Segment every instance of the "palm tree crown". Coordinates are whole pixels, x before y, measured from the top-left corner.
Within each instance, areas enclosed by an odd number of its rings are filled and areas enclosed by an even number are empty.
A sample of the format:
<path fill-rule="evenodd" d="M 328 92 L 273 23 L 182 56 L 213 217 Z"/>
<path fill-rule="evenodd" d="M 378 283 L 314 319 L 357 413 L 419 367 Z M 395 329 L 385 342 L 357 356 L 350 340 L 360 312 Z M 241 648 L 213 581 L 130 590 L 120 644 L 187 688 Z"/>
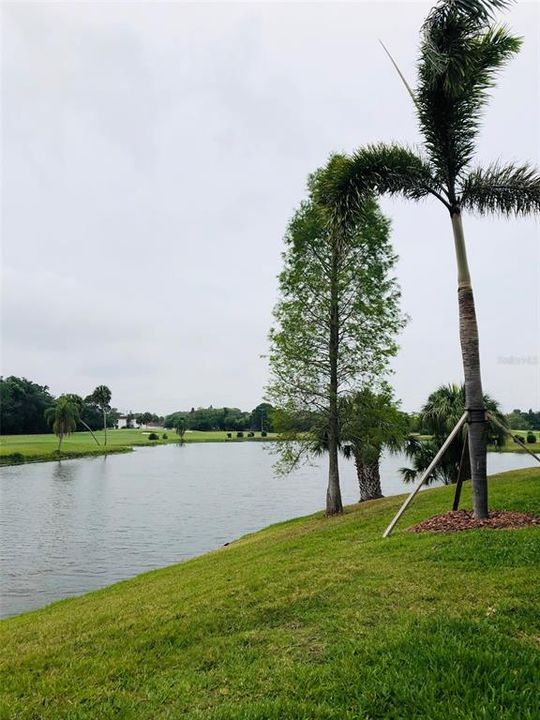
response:
<path fill-rule="evenodd" d="M 63 395 L 58 398 L 53 406 L 49 408 L 45 411 L 45 419 L 52 425 L 52 429 L 59 439 L 58 451 L 60 449 L 62 441 L 65 435 L 69 435 L 76 430 L 77 424 L 79 420 L 79 408 L 76 401 L 74 401 L 73 396 Z"/>
<path fill-rule="evenodd" d="M 521 40 L 511 35 L 507 28 L 493 24 L 492 9 L 506 7 L 510 1 L 482 2 L 478 0 L 444 0 L 433 9 L 422 27 L 417 87 L 412 92 L 424 145 L 420 152 L 394 144 L 376 144 L 361 149 L 350 157 L 335 156 L 331 165 L 332 171 L 322 178 L 319 189 L 322 199 L 331 209 L 337 222 L 351 221 L 361 209 L 366 193 L 397 194 L 416 200 L 431 194 L 453 213 L 465 208 L 481 213 L 525 214 L 540 210 L 540 175 L 529 165 L 495 163 L 484 169 L 471 168 L 482 115 L 497 74 L 521 46 Z"/>
<path fill-rule="evenodd" d="M 441 386 L 431 393 L 418 416 L 418 421 L 421 432 L 431 436 L 431 439 L 423 440 L 411 435 L 405 444 L 405 453 L 412 462 L 413 468 L 401 468 L 401 473 L 405 482 L 412 482 L 426 470 L 443 443 L 462 415 L 466 406 L 465 385 L 450 384 Z M 465 428 L 453 441 L 439 466 L 428 479 L 427 483 L 439 480 L 447 484 L 457 482 L 467 432 Z M 498 402 L 486 394 L 484 398 L 484 405 L 491 415 L 497 419 L 499 425 L 488 420 L 487 429 L 489 443 L 498 446 L 503 445 L 505 434 L 501 427 L 507 424 Z M 471 468 L 465 467 L 465 475 L 469 477 Z"/>

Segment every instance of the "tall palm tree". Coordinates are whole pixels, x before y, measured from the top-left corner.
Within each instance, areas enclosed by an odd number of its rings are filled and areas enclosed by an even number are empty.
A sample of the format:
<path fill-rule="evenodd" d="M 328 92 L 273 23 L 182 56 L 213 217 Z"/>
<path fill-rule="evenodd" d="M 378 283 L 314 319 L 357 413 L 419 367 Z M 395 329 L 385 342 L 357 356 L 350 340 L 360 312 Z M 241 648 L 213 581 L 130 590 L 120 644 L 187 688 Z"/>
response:
<path fill-rule="evenodd" d="M 327 205 L 334 223 L 349 223 L 361 216 L 364 198 L 372 193 L 398 195 L 417 201 L 428 196 L 436 198 L 448 211 L 452 227 L 457 264 L 460 339 L 465 382 L 474 512 L 476 518 L 486 518 L 488 514 L 486 463 L 486 421 L 481 378 L 477 322 L 462 221 L 463 210 L 471 210 L 479 213 L 524 214 L 540 211 L 540 176 L 529 164 L 502 164 L 497 162 L 484 169 L 471 167 L 482 113 L 497 73 L 520 48 L 521 41 L 494 23 L 493 10 L 508 7 L 514 0 L 442 0 L 433 8 L 422 27 L 417 87 L 411 91 L 424 143 L 420 152 L 393 144 L 378 144 L 361 149 L 350 157 L 336 156 L 319 186 L 320 199 Z"/>
<path fill-rule="evenodd" d="M 53 431 L 59 439 L 58 452 L 60 452 L 62 443 L 64 436 L 69 435 L 76 430 L 78 419 L 79 421 L 79 409 L 76 402 L 71 398 L 65 395 L 59 397 L 53 406 L 49 408 L 45 411 L 45 418 L 52 426 Z"/>
<path fill-rule="evenodd" d="M 405 453 L 412 462 L 413 468 L 401 468 L 403 479 L 410 483 L 426 470 L 445 440 L 462 416 L 466 405 L 466 394 L 464 385 L 449 384 L 441 386 L 429 396 L 418 417 L 419 425 L 423 433 L 432 436 L 428 441 L 412 436 L 405 443 Z M 438 467 L 426 481 L 428 483 L 439 480 L 446 484 L 456 483 L 462 466 L 463 477 L 467 479 L 471 477 L 471 469 L 464 452 L 466 444 L 466 429 L 457 435 L 447 450 Z M 503 445 L 505 434 L 501 427 L 506 425 L 506 421 L 497 402 L 487 394 L 483 398 L 484 408 L 500 422 L 500 426 L 488 420 L 487 425 L 487 436 L 489 443 L 498 446 Z"/>
<path fill-rule="evenodd" d="M 91 396 L 92 401 L 101 409 L 103 415 L 104 435 L 104 445 L 107 446 L 107 414 L 110 410 L 110 404 L 112 395 L 110 390 L 106 385 L 101 385 L 96 387 Z"/>

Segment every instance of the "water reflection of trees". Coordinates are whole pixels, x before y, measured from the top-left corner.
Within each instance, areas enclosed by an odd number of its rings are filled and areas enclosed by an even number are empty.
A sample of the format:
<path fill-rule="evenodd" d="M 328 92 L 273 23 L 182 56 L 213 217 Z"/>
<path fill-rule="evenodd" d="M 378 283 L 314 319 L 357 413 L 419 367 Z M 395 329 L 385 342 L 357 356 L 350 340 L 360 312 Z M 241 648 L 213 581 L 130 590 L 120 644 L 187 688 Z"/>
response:
<path fill-rule="evenodd" d="M 58 461 L 54 466 L 52 475 L 54 480 L 65 482 L 73 482 L 76 478 L 78 469 L 76 464 L 63 461 Z"/>

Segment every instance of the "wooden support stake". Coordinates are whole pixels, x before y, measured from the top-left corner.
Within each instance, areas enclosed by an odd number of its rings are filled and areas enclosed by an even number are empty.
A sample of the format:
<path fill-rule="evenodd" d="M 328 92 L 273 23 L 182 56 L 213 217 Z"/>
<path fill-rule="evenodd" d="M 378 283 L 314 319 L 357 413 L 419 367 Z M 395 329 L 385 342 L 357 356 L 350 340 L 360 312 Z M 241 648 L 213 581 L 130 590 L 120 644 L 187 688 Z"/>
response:
<path fill-rule="evenodd" d="M 464 468 L 467 466 L 466 459 L 467 461 L 468 445 L 468 432 L 465 437 L 460 463 L 453 504 L 452 510 L 454 511 L 458 510 L 463 482 L 466 478 L 465 477 L 465 472 Z"/>
<path fill-rule="evenodd" d="M 489 411 L 486 415 L 508 435 L 511 437 L 527 451 L 531 455 L 540 463 L 540 457 L 527 447 L 525 443 L 517 436 L 513 435 L 512 431 L 495 418 Z"/>
<path fill-rule="evenodd" d="M 463 425 L 466 421 L 468 416 L 468 412 L 464 412 L 460 419 L 446 440 L 441 447 L 423 475 L 415 488 L 408 497 L 403 504 L 385 531 L 383 537 L 389 537 L 398 521 L 410 504 L 425 482 L 436 468 L 447 449 Z"/>

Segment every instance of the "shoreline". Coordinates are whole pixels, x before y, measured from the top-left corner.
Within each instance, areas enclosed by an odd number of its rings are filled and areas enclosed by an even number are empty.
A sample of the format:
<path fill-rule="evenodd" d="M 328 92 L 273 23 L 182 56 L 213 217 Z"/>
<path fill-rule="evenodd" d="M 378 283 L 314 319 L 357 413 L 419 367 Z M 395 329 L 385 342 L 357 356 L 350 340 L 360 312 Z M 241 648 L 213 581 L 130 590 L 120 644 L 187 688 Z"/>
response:
<path fill-rule="evenodd" d="M 137 440 L 132 443 L 127 443 L 123 445 L 114 445 L 62 451 L 58 454 L 58 450 L 52 450 L 48 453 L 32 455 L 27 455 L 23 452 L 0 453 L 0 467 L 10 467 L 29 464 L 95 457 L 131 452 L 140 447 L 159 447 L 174 444 L 228 443 L 257 442 L 272 442 L 278 439 L 273 436 L 261 437 L 225 438 L 205 437 L 184 438 L 181 443 L 178 439 L 172 438 L 165 440 L 161 439 L 154 441 Z"/>
<path fill-rule="evenodd" d="M 110 446 L 99 448 L 91 448 L 83 450 L 72 450 L 62 451 L 59 455 L 56 450 L 42 455 L 26 455 L 17 451 L 10 453 L 0 454 L 0 467 L 11 467 L 30 464 L 105 456 L 111 454 L 117 454 L 133 452 L 137 447 L 159 447 L 174 444 L 235 443 L 252 442 L 277 442 L 277 437 L 268 437 L 220 438 L 198 438 L 184 439 L 182 443 L 174 439 L 143 442 L 145 441 L 138 441 L 124 445 Z M 523 449 L 516 444 L 512 445 L 509 444 L 500 449 L 493 446 L 488 447 L 487 453 L 500 454 L 517 454 L 528 455 L 527 451 Z M 540 451 L 540 443 L 536 443 L 529 448 L 538 455 Z"/>

